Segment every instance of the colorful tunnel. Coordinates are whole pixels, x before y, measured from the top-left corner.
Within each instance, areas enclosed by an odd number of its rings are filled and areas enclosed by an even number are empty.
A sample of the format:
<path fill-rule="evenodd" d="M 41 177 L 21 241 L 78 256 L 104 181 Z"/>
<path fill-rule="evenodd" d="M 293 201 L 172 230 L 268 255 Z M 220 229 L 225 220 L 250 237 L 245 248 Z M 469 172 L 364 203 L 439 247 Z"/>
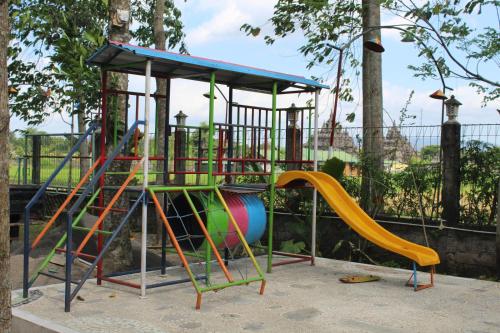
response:
<path fill-rule="evenodd" d="M 244 235 L 247 243 L 251 244 L 259 240 L 265 232 L 267 220 L 264 204 L 258 196 L 247 194 L 226 193 L 223 196 L 241 231 Z M 207 227 L 211 237 L 218 248 L 232 248 L 239 244 L 239 239 L 232 224 L 230 223 L 229 218 L 220 201 L 215 197 L 209 210 L 208 207 L 208 193 L 199 192 L 189 194 L 201 218 Z M 173 203 L 168 210 L 168 218 L 181 247 L 186 250 L 193 250 L 205 247 L 205 238 L 199 225 L 185 197 L 181 195 L 173 199 Z M 211 223 L 207 226 L 207 214 L 210 219 Z"/>

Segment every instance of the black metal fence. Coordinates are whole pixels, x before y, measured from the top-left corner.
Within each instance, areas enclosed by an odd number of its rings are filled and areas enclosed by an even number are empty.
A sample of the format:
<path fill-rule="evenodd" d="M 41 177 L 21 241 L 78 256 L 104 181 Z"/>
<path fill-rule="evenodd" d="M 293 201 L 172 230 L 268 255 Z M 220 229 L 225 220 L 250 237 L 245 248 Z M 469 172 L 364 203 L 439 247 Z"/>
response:
<path fill-rule="evenodd" d="M 441 212 L 441 126 L 394 126 L 378 129 L 383 136 L 384 176 L 377 180 L 384 190 L 384 213 L 400 217 L 420 217 L 420 202 L 426 217 L 439 217 Z M 461 126 L 461 223 L 473 225 L 486 226 L 495 224 L 498 199 L 496 191 L 500 175 L 500 124 L 468 124 Z M 11 154 L 10 169 L 10 184 L 38 184 L 44 182 L 78 139 L 79 134 L 33 134 L 25 136 L 21 152 Z M 362 149 L 365 133 L 361 127 L 340 127 L 335 132 L 333 150 L 329 152 L 330 129 L 326 128 L 320 131 L 318 156 L 321 166 L 331 155 L 345 162 L 344 185 L 354 198 L 359 199 L 361 191 Z M 236 128 L 233 132 L 233 140 L 239 140 L 235 145 L 233 171 L 245 168 L 239 159 L 251 156 L 263 166 L 258 170 L 249 170 L 265 176 L 268 172 L 270 130 L 263 119 L 263 127 L 250 122 L 244 130 Z M 174 159 L 176 125 L 172 125 L 169 168 L 171 181 L 176 171 L 190 174 L 193 181 L 199 177 L 197 173 L 206 173 L 206 145 L 203 140 L 208 134 L 207 128 L 187 127 L 186 153 L 182 159 Z M 307 113 L 299 123 L 304 126 L 294 147 L 299 151 L 297 160 L 304 161 L 312 160 L 312 134 L 308 127 L 309 119 Z M 67 187 L 74 186 L 80 178 L 80 157 L 78 152 L 54 181 L 54 186 Z M 228 162 L 227 150 L 220 145 L 227 145 L 227 128 L 216 128 L 214 139 L 218 166 L 214 167 L 215 172 L 222 172 Z M 288 165 L 279 161 L 289 159 L 285 150 L 287 134 L 286 124 L 290 121 L 284 118 L 276 136 L 280 143 L 277 147 L 278 172 L 286 170 Z M 151 163 L 152 178 L 155 178 L 155 168 L 161 161 Z M 178 164 L 184 158 L 184 171 L 179 170 Z M 89 156 L 93 149 L 93 142 L 88 140 Z M 156 155 L 153 137 L 150 154 Z M 242 152 L 258 150 L 253 156 Z"/>

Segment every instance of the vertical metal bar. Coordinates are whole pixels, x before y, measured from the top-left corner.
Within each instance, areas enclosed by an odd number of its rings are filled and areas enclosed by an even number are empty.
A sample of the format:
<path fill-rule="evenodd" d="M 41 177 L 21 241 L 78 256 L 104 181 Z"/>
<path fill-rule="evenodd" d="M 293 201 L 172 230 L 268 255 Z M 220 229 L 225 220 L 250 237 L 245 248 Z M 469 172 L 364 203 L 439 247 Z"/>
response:
<path fill-rule="evenodd" d="M 137 121 L 139 117 L 139 110 L 140 96 L 138 95 L 136 95 L 136 102 L 135 117 L 135 121 Z"/>
<path fill-rule="evenodd" d="M 164 125 L 165 129 L 164 138 L 164 149 L 163 156 L 164 154 L 163 167 L 163 186 L 167 186 L 169 179 L 169 169 L 168 165 L 169 159 L 169 146 L 170 128 L 169 124 L 170 112 L 171 80 L 169 77 L 166 81 L 165 106 L 165 121 Z M 161 268 L 161 274 L 166 274 L 166 257 L 167 235 L 166 228 L 162 223 L 162 239 Z M 169 203 L 165 194 L 163 197 L 163 206 L 166 211 Z M 189 146 L 189 129 L 188 131 L 188 148 Z"/>
<path fill-rule="evenodd" d="M 24 217 L 24 228 L 23 237 L 24 241 L 23 262 L 23 298 L 28 298 L 28 291 L 29 287 L 28 283 L 29 273 L 29 259 L 30 251 L 29 224 L 30 214 L 27 208 Z"/>
<path fill-rule="evenodd" d="M 417 291 L 418 286 L 417 277 L 417 272 L 416 263 L 414 260 L 413 265 L 413 279 L 414 291 Z"/>
<path fill-rule="evenodd" d="M 247 126 L 246 128 L 247 122 L 247 109 L 245 106 L 244 111 L 244 120 L 243 124 L 242 141 L 242 160 L 241 165 L 242 171 L 241 169 L 242 174 L 245 174 L 245 168 L 246 148 L 246 134 Z"/>
<path fill-rule="evenodd" d="M 269 180 L 270 184 L 269 219 L 268 244 L 267 272 L 270 273 L 272 272 L 272 262 L 273 240 L 273 233 L 274 211 L 275 185 L 275 163 L 276 159 L 275 152 L 276 142 L 275 144 L 276 128 L 276 113 L 277 91 L 277 82 L 274 82 L 273 85 L 272 97 L 271 138 L 271 168 Z"/>
<path fill-rule="evenodd" d="M 319 90 L 315 90 L 315 102 L 314 125 L 314 149 L 313 156 L 314 160 L 313 167 L 314 171 L 318 171 L 318 153 L 317 155 L 318 147 L 318 128 L 319 106 Z M 314 265 L 315 261 L 316 251 L 316 233 L 317 211 L 317 191 L 315 188 L 313 191 L 313 204 L 312 221 L 311 244 L 311 265 Z"/>
<path fill-rule="evenodd" d="M 67 239 L 66 237 L 66 253 L 65 276 L 65 312 L 70 312 L 71 294 L 72 268 L 72 262 L 73 260 L 72 255 L 73 251 L 72 232 L 73 218 L 72 214 L 68 214 L 66 230 Z"/>
<path fill-rule="evenodd" d="M 228 141 L 228 148 L 227 152 L 228 158 L 226 168 L 227 173 L 230 174 L 232 170 L 232 163 L 231 159 L 233 156 L 233 135 L 234 131 L 233 124 L 233 88 L 229 86 L 228 109 L 228 123 L 229 123 L 227 139 Z M 226 183 L 230 183 L 232 182 L 232 178 L 233 177 L 230 176 L 226 177 Z"/>
<path fill-rule="evenodd" d="M 116 93 L 112 95 L 112 99 L 113 117 L 113 123 L 114 121 L 113 130 L 113 146 L 116 147 L 118 140 L 117 135 L 118 137 L 118 96 Z"/>
<path fill-rule="evenodd" d="M 200 179 L 200 174 L 202 166 L 202 131 L 201 126 L 198 130 L 198 150 L 197 155 L 198 153 L 197 160 L 197 175 L 196 180 L 197 178 L 196 185 L 199 185 Z"/>
<path fill-rule="evenodd" d="M 312 114 L 312 109 L 309 109 L 308 124 L 308 137 L 307 135 L 308 149 L 307 160 L 310 161 L 311 159 L 311 134 L 312 118 L 311 120 Z"/>
<path fill-rule="evenodd" d="M 222 173 L 223 171 L 223 149 L 224 141 L 223 134 L 224 136 L 222 125 L 219 124 L 218 127 L 218 132 L 219 130 L 218 137 L 218 141 L 217 158 L 218 162 L 217 173 Z"/>
<path fill-rule="evenodd" d="M 213 158 L 214 136 L 214 114 L 215 104 L 214 106 L 215 97 L 214 93 L 215 87 L 215 72 L 212 72 L 210 76 L 210 92 L 209 115 L 208 156 L 208 185 L 212 186 L 216 183 L 213 175 Z M 206 242 L 206 272 L 207 282 L 208 284 L 210 279 L 211 265 L 211 250 L 210 246 L 208 242 Z M 212 209 L 214 197 L 213 191 L 210 191 L 208 198 L 208 210 Z M 209 212 L 207 210 L 207 225 L 208 233 L 211 234 L 212 232 L 212 223 Z"/>
<path fill-rule="evenodd" d="M 102 74 L 101 91 L 102 91 L 101 96 L 102 100 L 101 105 L 101 123 L 100 146 L 100 167 L 101 169 L 104 165 L 106 157 L 106 133 L 107 101 L 107 86 L 108 72 L 103 70 Z M 98 205 L 100 207 L 104 207 L 104 196 L 105 176 L 104 172 L 99 179 L 99 186 L 100 190 L 99 194 Z M 101 285 L 102 282 L 101 279 L 103 268 L 103 260 L 99 260 L 97 267 L 97 285 Z M 97 251 L 99 254 L 102 250 L 103 244 L 103 237 L 102 233 L 98 233 L 98 242 Z M 101 209 L 99 212 L 99 217 L 103 212 Z M 102 223 L 99 230 L 103 229 Z"/>
<path fill-rule="evenodd" d="M 260 107 L 258 110 L 258 131 L 257 148 L 257 158 L 259 158 L 261 153 L 261 126 L 262 114 L 262 110 Z"/>
<path fill-rule="evenodd" d="M 237 152 L 236 156 L 240 157 L 240 151 L 241 153 L 239 141 L 240 137 L 240 107 L 238 104 L 237 109 L 237 122 L 236 122 L 238 126 L 237 127 L 237 147 Z"/>
<path fill-rule="evenodd" d="M 125 95 L 125 113 L 124 130 L 124 134 L 128 129 L 128 124 L 129 102 L 130 96 L 128 92 Z M 124 146 L 123 149 L 123 154 L 125 155 L 127 150 L 126 146 Z"/>
<path fill-rule="evenodd" d="M 27 175 L 28 157 L 28 135 L 25 135 L 24 146 L 24 152 L 23 171 L 23 184 L 27 185 Z"/>
<path fill-rule="evenodd" d="M 147 60 L 145 72 L 145 95 L 144 140 L 144 150 L 143 173 L 143 197 L 141 237 L 141 277 L 140 281 L 141 287 L 141 297 L 145 297 L 146 291 L 146 270 L 147 232 L 147 205 L 148 201 L 147 196 L 145 193 L 148 185 L 149 157 L 149 119 L 150 107 L 151 73 L 151 60 Z"/>
<path fill-rule="evenodd" d="M 255 110 L 252 106 L 251 117 L 251 127 L 252 125 L 251 132 L 251 157 L 254 158 L 255 158 L 255 143 L 256 145 L 255 138 L 255 133 L 254 122 L 255 114 Z"/>
<path fill-rule="evenodd" d="M 280 159 L 281 141 L 281 111 L 282 110 L 278 111 L 278 140 L 277 144 L 278 148 L 278 160 Z M 286 129 L 286 125 L 285 123 L 285 127 Z"/>
<path fill-rule="evenodd" d="M 208 185 L 214 185 L 213 170 L 213 163 L 214 133 L 215 132 L 214 125 L 214 99 L 215 74 L 216 73 L 212 72 L 210 78 L 210 92 L 209 115 L 209 122 L 208 127 L 209 125 L 208 142 Z"/>

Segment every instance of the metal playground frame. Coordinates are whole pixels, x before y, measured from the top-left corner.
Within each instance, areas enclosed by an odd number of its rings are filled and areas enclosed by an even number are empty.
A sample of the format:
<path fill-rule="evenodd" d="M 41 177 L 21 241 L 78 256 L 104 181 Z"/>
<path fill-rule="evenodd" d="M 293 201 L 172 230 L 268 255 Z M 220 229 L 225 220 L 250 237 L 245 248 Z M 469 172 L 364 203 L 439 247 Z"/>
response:
<path fill-rule="evenodd" d="M 223 193 L 252 192 L 252 187 L 241 184 L 233 184 L 236 176 L 267 176 L 267 183 L 257 190 L 268 191 L 267 273 L 271 273 L 273 266 L 299 262 L 314 263 L 316 242 L 316 218 L 317 190 L 313 195 L 311 255 L 297 255 L 273 251 L 273 228 L 277 165 L 282 165 L 285 170 L 309 168 L 317 172 L 318 126 L 318 105 L 320 91 L 329 87 L 313 80 L 302 77 L 197 57 L 156 50 L 110 41 L 88 60 L 88 64 L 100 66 L 102 75 L 100 115 L 90 124 L 88 129 L 25 208 L 23 289 L 25 298 L 38 276 L 43 275 L 65 282 L 65 311 L 70 311 L 71 302 L 95 270 L 98 285 L 105 281 L 140 289 L 141 296 L 145 296 L 148 289 L 181 283 L 191 282 L 197 293 L 196 308 L 201 308 L 202 293 L 260 281 L 260 293 L 264 293 L 265 277 Z M 172 128 L 196 132 L 200 141 L 203 128 L 169 123 L 171 108 L 170 102 L 172 82 L 178 78 L 208 82 L 210 87 L 209 102 L 207 148 L 199 142 L 195 156 L 190 156 L 192 149 L 188 148 L 187 156 L 177 156 L 175 152 L 169 151 Z M 92 165 L 34 241 L 30 242 L 29 225 L 31 210 L 80 146 L 90 141 L 97 142 Z M 141 210 L 141 251 L 140 284 L 117 278 L 132 272 L 104 273 L 103 262 L 104 255 L 139 205 Z M 146 273 L 149 269 L 146 260 L 148 220 L 148 205 L 152 202 L 163 225 L 162 242 L 161 273 L 166 272 L 167 234 L 189 278 L 149 284 Z M 227 246 L 222 257 L 221 246 L 214 241 L 217 223 L 210 211 L 216 201 L 221 203 L 223 211 L 227 214 L 229 227 L 233 230 L 256 272 L 256 276 L 235 279 L 227 267 Z M 181 242 L 192 242 L 193 235 L 187 233 L 181 237 L 174 232 L 173 225 L 175 218 L 182 222 L 182 215 L 169 216 L 166 207 L 173 207 L 172 194 L 184 197 L 202 234 L 204 274 L 198 276 L 191 269 Z M 66 231 L 43 262 L 35 270 L 30 272 L 29 255 L 62 215 L 64 211 L 66 216 L 65 223 Z M 159 124 L 152 126 L 150 119 L 152 100 L 165 99 L 165 110 L 155 110 L 165 113 L 165 140 L 163 153 L 150 148 L 150 128 L 154 127 L 155 138 Z M 145 76 L 144 92 L 119 91 L 112 88 L 108 78 L 110 71 Z M 288 108 L 277 108 L 278 94 L 314 94 L 314 106 L 296 108 L 297 119 L 289 119 Z M 233 89 L 271 94 L 271 107 L 240 105 L 233 101 Z M 226 85 L 229 90 L 225 123 L 214 122 L 216 85 Z M 66 260 L 64 277 L 45 271 L 56 253 L 64 253 Z M 207 184 L 178 184 L 173 182 L 171 176 L 206 174 Z M 87 271 L 78 279 L 74 281 L 72 267 L 75 258 L 82 258 L 90 262 Z M 212 255 L 226 278 L 227 282 L 211 284 Z M 151 81 L 153 77 L 167 79 L 165 95 L 151 93 Z M 124 192 L 133 192 L 137 196 L 130 208 L 114 207 Z M 192 193 L 203 193 L 207 198 L 207 210 L 201 213 L 192 200 Z M 91 227 L 80 226 L 80 222 L 85 213 L 91 210 L 98 212 L 98 218 Z M 110 214 L 123 214 L 115 228 L 106 231 L 103 223 Z M 82 252 L 93 236 L 97 239 L 97 256 Z M 111 164 L 118 161 L 131 163 L 130 171 L 113 171 Z M 106 185 L 106 176 L 123 175 L 122 185 L 116 186 Z M 118 103 L 125 103 L 126 113 L 125 123 L 121 125 L 116 112 Z M 292 154 L 281 155 L 282 140 L 291 140 Z M 162 184 L 149 184 L 149 174 L 162 175 Z M 81 243 L 75 245 L 74 230 L 86 233 Z M 273 263 L 273 254 L 289 256 L 290 260 Z M 138 175 L 142 176 L 142 185 L 131 186 L 132 180 Z M 180 163 L 191 163 L 191 169 L 176 167 Z M 108 122 L 113 122 L 114 133 L 107 133 Z M 153 171 L 155 163 L 161 163 L 161 170 Z M 290 135 L 285 124 L 293 122 Z M 302 147 L 307 147 L 307 153 L 302 155 Z M 170 168 L 169 161 L 174 161 L 174 169 Z M 300 122 L 300 128 L 295 128 L 295 121 Z M 143 147 L 139 147 L 142 132 Z M 174 137 L 174 148 L 179 144 Z M 112 193 L 105 197 L 106 190 Z M 133 116 L 129 117 L 131 107 Z M 199 281 L 205 281 L 205 287 Z"/>

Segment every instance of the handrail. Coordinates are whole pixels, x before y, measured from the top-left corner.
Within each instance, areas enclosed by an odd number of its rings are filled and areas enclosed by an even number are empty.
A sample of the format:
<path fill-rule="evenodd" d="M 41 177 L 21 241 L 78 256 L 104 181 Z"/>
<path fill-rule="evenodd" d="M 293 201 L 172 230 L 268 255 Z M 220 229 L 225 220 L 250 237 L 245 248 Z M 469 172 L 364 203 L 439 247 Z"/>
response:
<path fill-rule="evenodd" d="M 55 178 L 64 167 L 69 160 L 71 159 L 73 154 L 79 149 L 81 145 L 90 134 L 97 129 L 100 125 L 93 123 L 81 137 L 68 153 L 64 159 L 49 177 L 43 185 L 35 194 L 26 206 L 25 209 L 25 213 L 28 212 L 29 214 L 29 209 L 37 202 L 47 189 Z"/>
<path fill-rule="evenodd" d="M 97 172 L 82 194 L 69 210 L 67 215 L 72 216 L 81 204 L 85 198 L 96 184 L 102 175 L 103 176 L 109 166 L 120 152 L 123 146 L 127 143 L 130 138 L 132 134 L 139 125 L 143 125 L 146 123 L 143 121 L 136 121 L 129 129 L 125 135 L 115 148 L 109 157 L 107 157 L 105 162 L 102 166 Z"/>
<path fill-rule="evenodd" d="M 30 200 L 26 206 L 24 212 L 24 234 L 23 239 L 24 239 L 23 278 L 23 297 L 28 298 L 29 260 L 29 255 L 31 248 L 29 245 L 29 228 L 30 210 L 39 200 L 56 177 L 90 134 L 101 126 L 97 123 L 91 123 L 87 130 L 79 139 L 68 153 L 64 159 Z"/>
<path fill-rule="evenodd" d="M 82 194 L 69 210 L 67 215 L 66 234 L 67 235 L 66 242 L 66 248 L 71 249 L 73 245 L 72 234 L 72 226 L 73 216 L 75 212 L 81 204 L 86 196 L 96 184 L 96 183 L 105 173 L 109 166 L 119 154 L 139 125 L 145 125 L 145 121 L 135 121 L 107 159 L 106 160 L 85 189 Z M 72 262 L 73 256 L 72 251 L 66 251 L 65 279 L 66 277 L 65 286 L 65 308 L 67 312 L 69 310 L 71 299 L 71 280 Z M 138 168 L 134 168 L 133 174 L 137 173 Z M 80 249 L 76 251 L 77 256 L 81 249 Z M 126 184 L 131 180 L 128 177 Z M 138 165 L 142 165 L 142 161 L 138 164 Z M 88 241 L 87 238 L 84 242 Z M 121 193 L 117 194 L 121 196 Z M 103 214 L 104 218 L 105 214 Z"/>
<path fill-rule="evenodd" d="M 88 179 L 93 172 L 97 167 L 100 162 L 99 158 L 89 169 L 77 185 L 72 191 L 49 221 L 33 242 L 31 246 L 31 251 L 36 247 L 47 232 L 62 212 L 71 201 L 73 198 Z"/>

